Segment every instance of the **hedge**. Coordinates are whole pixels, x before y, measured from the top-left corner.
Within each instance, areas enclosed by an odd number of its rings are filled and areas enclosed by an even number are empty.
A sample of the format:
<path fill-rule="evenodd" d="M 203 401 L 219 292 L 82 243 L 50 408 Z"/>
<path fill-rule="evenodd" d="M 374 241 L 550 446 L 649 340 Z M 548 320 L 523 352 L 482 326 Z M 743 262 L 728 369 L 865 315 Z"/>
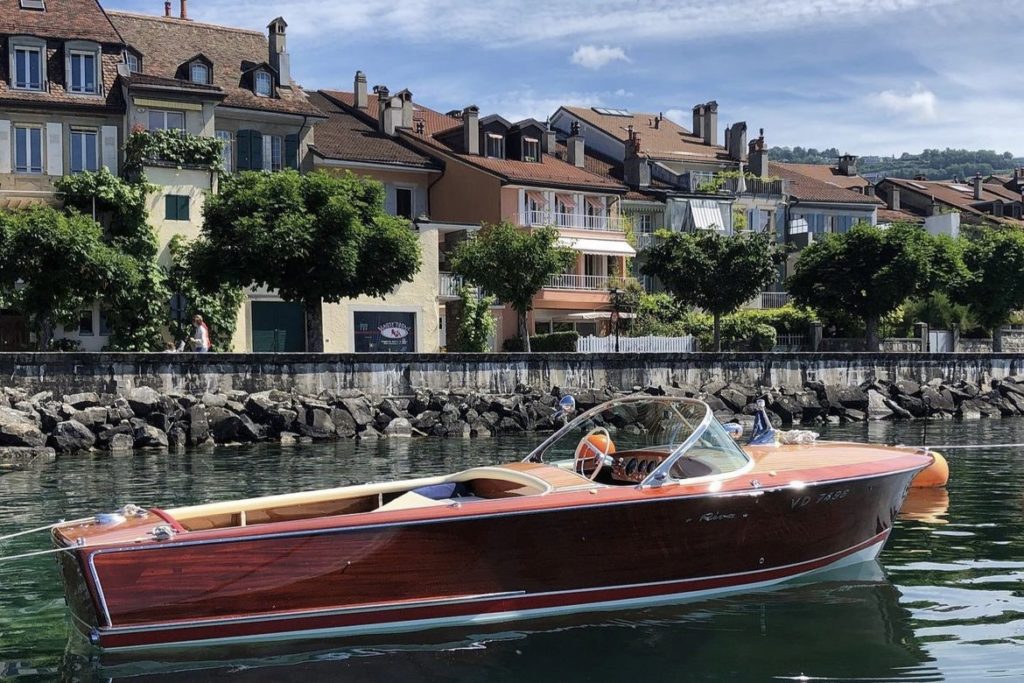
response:
<path fill-rule="evenodd" d="M 575 352 L 577 348 L 577 342 L 579 335 L 575 330 L 534 336 L 530 338 L 531 352 Z M 504 340 L 503 351 L 510 352 L 520 352 L 524 351 L 522 340 L 518 336 Z"/>

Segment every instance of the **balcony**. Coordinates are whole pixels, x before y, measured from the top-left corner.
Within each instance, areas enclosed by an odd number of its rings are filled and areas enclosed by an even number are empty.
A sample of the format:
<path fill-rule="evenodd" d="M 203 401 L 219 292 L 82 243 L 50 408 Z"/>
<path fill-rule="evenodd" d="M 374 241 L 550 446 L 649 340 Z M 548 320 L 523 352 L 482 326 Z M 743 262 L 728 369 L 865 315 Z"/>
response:
<path fill-rule="evenodd" d="M 783 196 L 787 191 L 787 181 L 779 178 L 773 179 L 767 179 L 754 176 L 748 176 L 743 179 L 743 184 L 740 183 L 740 178 L 724 178 L 724 189 L 733 194 Z"/>
<path fill-rule="evenodd" d="M 560 274 L 551 278 L 547 286 L 548 289 L 587 291 L 607 291 L 612 286 L 626 282 L 633 282 L 634 278 L 622 278 L 613 276 L 599 275 Z"/>
<path fill-rule="evenodd" d="M 609 232 L 624 232 L 623 220 L 619 217 L 615 216 L 563 213 L 548 211 L 528 211 L 522 215 L 517 215 L 513 218 L 518 225 L 529 227 L 553 226 L 559 228 L 578 230 Z"/>
<path fill-rule="evenodd" d="M 789 302 L 789 296 L 787 292 L 783 291 L 765 291 L 757 295 L 743 307 L 749 309 L 775 309 L 785 307 Z"/>
<path fill-rule="evenodd" d="M 438 294 L 439 298 L 448 300 L 459 299 L 463 285 L 463 278 L 450 272 L 439 272 L 439 285 Z"/>

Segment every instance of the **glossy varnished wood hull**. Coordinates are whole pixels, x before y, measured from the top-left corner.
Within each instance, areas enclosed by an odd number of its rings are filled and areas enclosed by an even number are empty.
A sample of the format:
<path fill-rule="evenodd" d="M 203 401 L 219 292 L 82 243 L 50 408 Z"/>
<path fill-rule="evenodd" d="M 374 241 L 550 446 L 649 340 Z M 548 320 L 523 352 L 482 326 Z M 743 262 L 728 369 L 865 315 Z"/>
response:
<path fill-rule="evenodd" d="M 876 554 L 888 534 L 918 464 L 803 487 L 792 482 L 775 487 L 750 481 L 715 492 L 676 487 L 648 490 L 610 488 L 597 491 L 555 493 L 536 501 L 499 500 L 469 503 L 460 508 L 379 515 L 371 520 L 283 524 L 173 539 L 164 543 L 75 551 L 81 569 L 64 571 L 66 581 L 80 581 L 94 600 L 72 602 L 79 626 L 104 648 L 155 646 L 197 641 L 294 636 L 337 630 L 355 632 L 398 630 L 490 619 L 507 619 L 566 610 L 607 607 L 763 585 Z"/>

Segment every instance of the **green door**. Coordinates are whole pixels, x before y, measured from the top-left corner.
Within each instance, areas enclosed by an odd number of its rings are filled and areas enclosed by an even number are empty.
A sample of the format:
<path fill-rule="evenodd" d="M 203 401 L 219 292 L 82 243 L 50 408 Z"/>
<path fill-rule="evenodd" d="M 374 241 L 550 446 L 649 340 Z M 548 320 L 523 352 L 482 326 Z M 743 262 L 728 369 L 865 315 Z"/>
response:
<path fill-rule="evenodd" d="M 279 302 L 252 302 L 252 347 L 254 352 L 305 352 L 305 319 L 303 306 L 299 303 Z"/>

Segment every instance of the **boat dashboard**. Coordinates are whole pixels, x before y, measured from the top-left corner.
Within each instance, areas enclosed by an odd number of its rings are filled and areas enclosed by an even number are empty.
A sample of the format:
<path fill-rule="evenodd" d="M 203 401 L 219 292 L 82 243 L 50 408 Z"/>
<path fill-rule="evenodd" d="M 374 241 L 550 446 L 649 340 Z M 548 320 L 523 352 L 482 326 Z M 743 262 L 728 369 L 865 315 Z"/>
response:
<path fill-rule="evenodd" d="M 610 469 L 607 476 L 610 484 L 640 484 L 672 454 L 673 446 L 665 446 L 630 450 L 617 453 L 613 456 Z M 698 448 L 693 449 L 674 463 L 669 473 L 673 479 L 687 479 L 724 473 L 713 452 Z"/>

